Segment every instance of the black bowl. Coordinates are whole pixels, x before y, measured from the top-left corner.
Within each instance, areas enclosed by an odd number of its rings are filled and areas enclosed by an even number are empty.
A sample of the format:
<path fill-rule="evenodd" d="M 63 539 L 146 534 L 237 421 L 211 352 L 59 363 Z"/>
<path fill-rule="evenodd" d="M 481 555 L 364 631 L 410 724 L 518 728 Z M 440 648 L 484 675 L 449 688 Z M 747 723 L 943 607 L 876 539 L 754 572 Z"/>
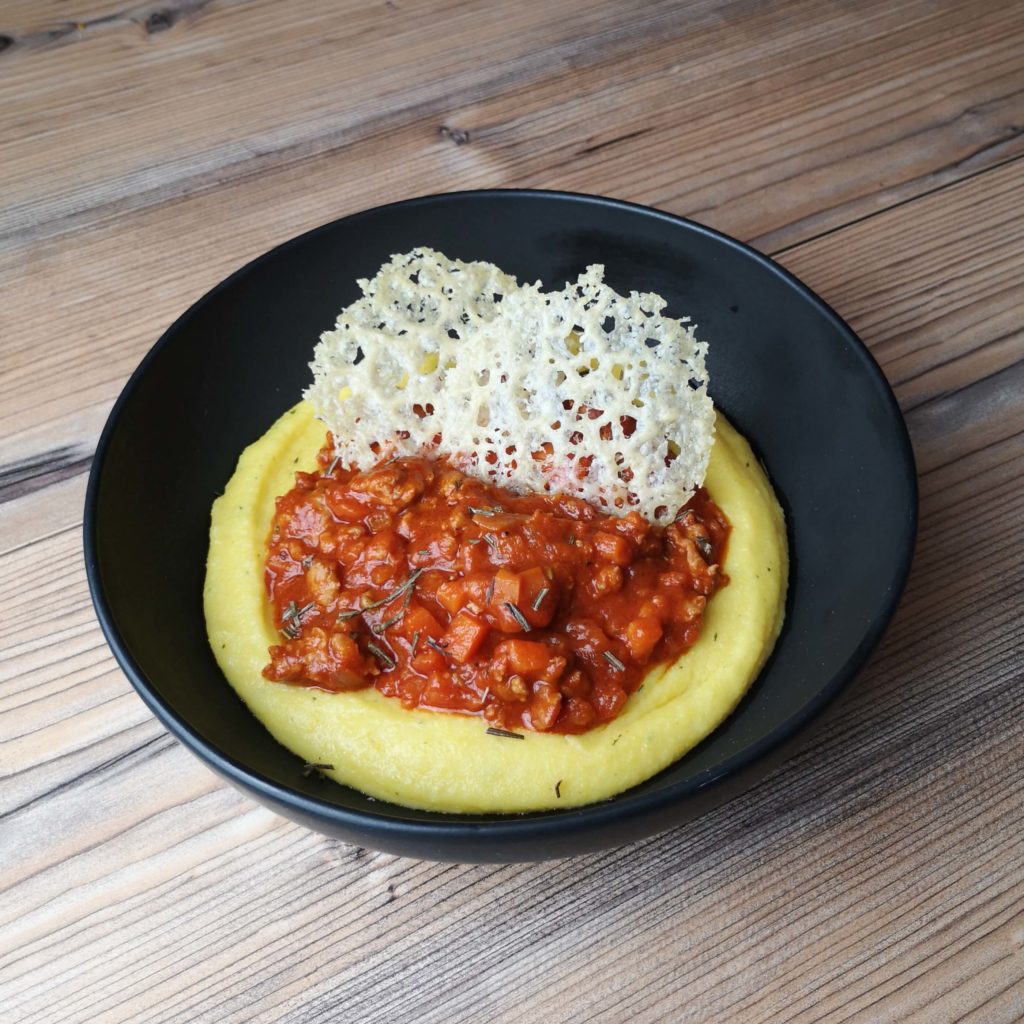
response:
<path fill-rule="evenodd" d="M 139 694 L 166 727 L 213 769 L 259 801 L 291 819 L 351 842 L 404 855 L 458 861 L 539 860 L 621 844 L 686 820 L 756 781 L 862 667 L 893 613 L 909 569 L 916 528 L 916 474 L 905 427 L 887 382 L 865 347 L 829 307 L 773 261 L 715 231 L 670 215 L 607 199 L 552 192 L 488 191 L 425 197 L 346 217 L 287 242 L 241 269 L 196 303 L 160 339 L 124 388 L 100 438 L 87 492 L 84 533 L 88 577 L 100 623 L 119 662 Z M 380 802 L 319 777 L 304 778 L 300 760 L 273 740 L 226 684 L 207 644 L 201 601 L 211 504 L 233 471 L 239 453 L 301 396 L 314 341 L 357 294 L 356 278 L 372 275 L 389 256 L 423 244 L 463 260 L 490 260 L 524 280 L 559 286 L 591 263 L 604 263 L 608 282 L 619 291 L 655 291 L 668 298 L 670 313 L 692 315 L 711 347 L 708 360 L 713 398 L 762 456 L 787 514 L 792 564 L 786 621 L 774 654 L 745 700 L 721 729 L 657 777 L 609 801 L 581 809 L 514 816 L 467 816 L 419 812 Z"/>

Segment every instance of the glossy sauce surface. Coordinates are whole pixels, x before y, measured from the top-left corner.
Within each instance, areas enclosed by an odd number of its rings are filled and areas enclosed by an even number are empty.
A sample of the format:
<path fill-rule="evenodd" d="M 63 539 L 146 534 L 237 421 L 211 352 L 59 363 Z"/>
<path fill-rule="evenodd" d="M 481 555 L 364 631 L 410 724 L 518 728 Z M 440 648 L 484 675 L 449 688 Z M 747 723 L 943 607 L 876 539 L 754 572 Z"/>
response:
<path fill-rule="evenodd" d="M 548 494 L 518 495 L 467 476 L 440 461 L 409 457 L 382 462 L 367 472 L 355 473 L 339 468 L 329 436 L 315 473 L 297 473 L 294 489 L 277 499 L 266 559 L 266 584 L 282 643 L 271 647 L 266 678 L 334 691 L 373 687 L 407 707 L 479 715 L 494 729 L 581 733 L 615 717 L 653 665 L 678 658 L 699 636 L 706 600 L 726 581 L 720 570 L 730 524 L 705 491 L 700 489 L 667 527 L 654 526 L 633 511 L 622 517 L 605 515 L 580 499 Z"/>

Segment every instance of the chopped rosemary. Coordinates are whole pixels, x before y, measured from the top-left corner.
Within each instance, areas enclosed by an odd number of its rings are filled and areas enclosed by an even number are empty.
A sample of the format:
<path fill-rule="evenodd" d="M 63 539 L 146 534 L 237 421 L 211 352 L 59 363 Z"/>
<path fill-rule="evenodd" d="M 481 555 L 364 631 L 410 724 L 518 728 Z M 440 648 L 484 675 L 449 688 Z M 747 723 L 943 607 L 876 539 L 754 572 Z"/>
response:
<path fill-rule="evenodd" d="M 538 611 L 545 598 L 549 592 L 549 588 L 545 587 L 540 590 L 532 603 L 532 608 L 534 611 Z"/>
<path fill-rule="evenodd" d="M 378 623 L 374 628 L 374 633 L 380 634 L 389 629 L 397 623 L 400 623 L 409 606 L 409 602 L 413 599 L 413 592 L 410 590 L 406 590 L 406 598 L 402 602 L 397 614 L 392 616 L 382 623 Z"/>
<path fill-rule="evenodd" d="M 556 798 L 560 800 L 560 788 L 563 780 L 557 780 L 555 787 Z"/>
<path fill-rule="evenodd" d="M 494 594 L 496 578 L 492 576 L 487 588 L 484 601 L 485 604 L 490 604 Z"/>
<path fill-rule="evenodd" d="M 346 621 L 362 614 L 362 609 L 352 609 L 339 613 L 336 620 L 338 623 Z"/>
<path fill-rule="evenodd" d="M 300 626 L 296 623 L 292 622 L 281 628 L 281 632 L 289 639 L 296 639 L 300 634 Z"/>
<path fill-rule="evenodd" d="M 320 774 L 326 770 L 333 770 L 335 765 L 324 763 L 308 763 L 304 763 L 302 773 L 304 777 L 308 777 L 315 773 Z"/>
<path fill-rule="evenodd" d="M 333 476 L 334 471 L 341 457 L 336 455 L 331 462 L 328 467 L 324 474 L 325 476 L 329 477 Z"/>
<path fill-rule="evenodd" d="M 472 515 L 493 516 L 504 513 L 505 509 L 500 506 L 482 507 L 477 507 L 469 506 L 468 510 Z"/>
<path fill-rule="evenodd" d="M 569 546 L 577 546 L 577 540 L 575 534 L 570 534 L 568 538 L 568 542 Z"/>
<path fill-rule="evenodd" d="M 413 587 L 416 581 L 423 572 L 425 570 L 421 568 L 416 570 L 400 585 L 394 590 L 377 601 L 369 603 L 363 607 L 362 611 L 366 611 L 371 610 L 389 603 Z"/>
<path fill-rule="evenodd" d="M 705 561 L 709 561 L 712 557 L 713 551 L 712 547 L 709 541 L 701 535 L 696 535 L 694 540 L 697 547 Z"/>
<path fill-rule="evenodd" d="M 521 611 L 513 602 L 505 602 L 505 607 L 515 620 L 524 632 L 530 632 L 531 628 L 530 624 Z"/>
<path fill-rule="evenodd" d="M 415 631 L 413 635 L 410 654 L 410 658 L 414 658 L 418 647 L 420 636 L 420 631 Z"/>
<path fill-rule="evenodd" d="M 425 641 L 427 645 L 447 657 L 447 653 L 443 645 L 433 638 L 428 636 Z"/>
<path fill-rule="evenodd" d="M 371 642 L 367 642 L 366 646 L 368 650 L 380 660 L 386 667 L 388 671 L 393 670 L 396 664 L 392 657 L 387 652 L 377 645 Z"/>
<path fill-rule="evenodd" d="M 282 616 L 282 621 L 294 620 L 296 625 L 300 623 L 302 616 L 315 607 L 315 602 L 310 602 L 299 608 L 294 601 L 290 601 L 285 610 Z"/>
<path fill-rule="evenodd" d="M 605 650 L 603 653 L 605 660 L 614 668 L 618 671 L 625 671 L 625 666 L 622 661 L 615 656 L 611 651 Z"/>
<path fill-rule="evenodd" d="M 497 539 L 491 534 L 487 533 L 483 535 L 483 539 L 488 545 L 492 550 L 497 547 Z"/>
<path fill-rule="evenodd" d="M 525 738 L 522 734 L 499 728 L 493 727 L 487 727 L 486 734 L 503 738 L 522 740 Z"/>

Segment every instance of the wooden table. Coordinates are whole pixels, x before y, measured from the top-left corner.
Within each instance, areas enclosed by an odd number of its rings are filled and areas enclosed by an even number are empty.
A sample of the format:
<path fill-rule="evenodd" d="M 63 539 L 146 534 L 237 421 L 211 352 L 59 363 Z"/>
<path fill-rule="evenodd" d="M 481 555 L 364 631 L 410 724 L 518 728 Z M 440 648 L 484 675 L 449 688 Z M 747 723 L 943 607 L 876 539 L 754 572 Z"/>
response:
<path fill-rule="evenodd" d="M 810 2 L 561 0 L 322 2 L 9 0 L 0 7 L 0 581 L 0 1022 L 409 1021 L 995 1022 L 1024 1020 L 1024 665 L 1022 635 L 1024 496 L 1024 5 L 1019 0 Z M 227 273 L 283 239 L 351 211 L 419 193 L 493 186 L 552 187 L 606 194 L 684 214 L 748 240 L 802 277 L 852 323 L 886 371 L 907 416 L 921 475 L 921 535 L 907 594 L 885 641 L 829 726 L 756 789 L 693 824 L 621 850 L 538 866 L 472 867 L 415 862 L 353 848 L 285 822 L 219 782 L 155 723 L 112 660 L 89 605 L 81 554 L 82 500 L 96 435 L 124 381 L 166 325 Z"/>

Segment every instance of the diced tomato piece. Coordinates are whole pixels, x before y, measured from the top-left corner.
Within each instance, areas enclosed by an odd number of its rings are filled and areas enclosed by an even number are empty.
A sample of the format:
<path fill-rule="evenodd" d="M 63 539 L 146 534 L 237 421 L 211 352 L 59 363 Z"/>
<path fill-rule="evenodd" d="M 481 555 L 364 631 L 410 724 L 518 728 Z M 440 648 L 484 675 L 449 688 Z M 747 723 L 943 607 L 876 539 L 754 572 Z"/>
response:
<path fill-rule="evenodd" d="M 629 564 L 632 558 L 632 545 L 627 538 L 619 534 L 601 531 L 596 531 L 593 536 L 593 545 L 595 553 L 603 560 L 619 566 L 625 566 Z"/>
<path fill-rule="evenodd" d="M 626 629 L 625 639 L 633 660 L 642 663 L 646 661 L 663 635 L 663 628 L 659 619 L 653 616 L 642 616 L 630 622 Z"/>
<path fill-rule="evenodd" d="M 482 645 L 489 631 L 488 625 L 475 615 L 463 609 L 457 613 L 450 623 L 440 643 L 444 647 L 446 654 L 459 664 L 466 664 L 474 658 Z"/>

